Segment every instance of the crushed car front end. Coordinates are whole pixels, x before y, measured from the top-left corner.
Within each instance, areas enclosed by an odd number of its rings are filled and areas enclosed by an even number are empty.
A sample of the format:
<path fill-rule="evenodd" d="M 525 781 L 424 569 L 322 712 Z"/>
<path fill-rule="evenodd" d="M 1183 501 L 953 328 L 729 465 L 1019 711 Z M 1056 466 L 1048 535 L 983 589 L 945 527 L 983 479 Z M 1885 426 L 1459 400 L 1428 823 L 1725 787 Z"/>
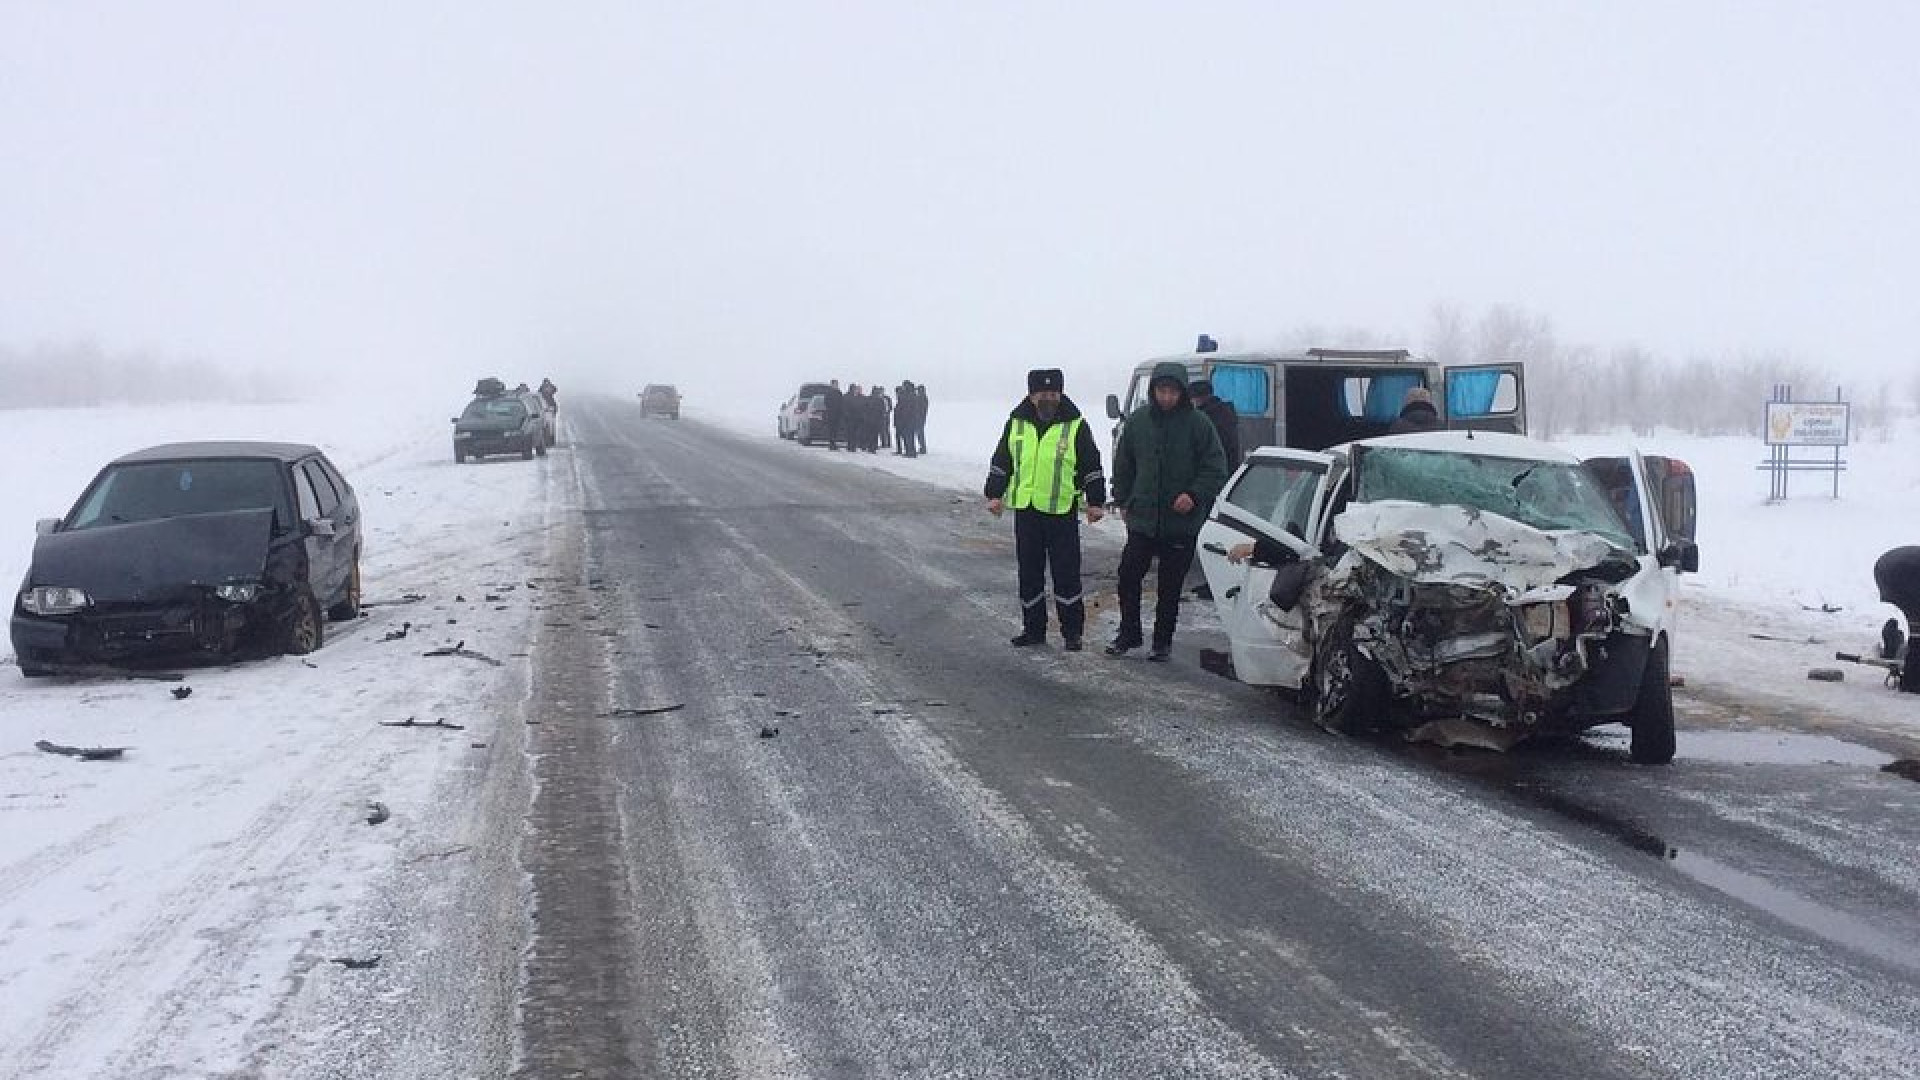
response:
<path fill-rule="evenodd" d="M 1631 711 L 1672 588 L 1657 562 L 1640 551 L 1605 495 L 1575 460 L 1541 460 L 1484 453 L 1369 445 L 1354 453 L 1358 497 L 1333 522 L 1341 553 L 1319 592 L 1315 624 L 1342 636 L 1376 665 L 1409 724 L 1447 718 L 1482 725 L 1507 744 L 1535 733 L 1578 730 Z"/>
<path fill-rule="evenodd" d="M 196 515 L 55 533 L 39 538 L 33 563 L 13 605 L 9 634 L 21 671 L 36 674 L 187 659 L 226 658 L 269 639 L 285 620 L 302 570 L 303 551 L 298 543 L 273 544 L 271 510 Z"/>

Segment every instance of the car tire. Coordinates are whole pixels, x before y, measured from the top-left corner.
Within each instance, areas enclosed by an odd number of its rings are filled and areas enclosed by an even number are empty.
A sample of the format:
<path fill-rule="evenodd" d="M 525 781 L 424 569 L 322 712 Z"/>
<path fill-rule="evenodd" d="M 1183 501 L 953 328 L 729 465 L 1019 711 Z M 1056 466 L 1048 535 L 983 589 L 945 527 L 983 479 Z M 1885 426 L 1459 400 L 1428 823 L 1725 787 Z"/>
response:
<path fill-rule="evenodd" d="M 1312 704 L 1315 722 L 1324 729 L 1341 734 L 1356 734 L 1377 726 L 1390 701 L 1390 686 L 1384 671 L 1354 643 L 1352 622 L 1343 619 L 1332 625 L 1316 652 L 1310 675 L 1312 682 Z"/>
<path fill-rule="evenodd" d="M 467 457 L 466 453 L 462 449 L 456 448 L 453 454 L 455 465 L 465 464 Z"/>
<path fill-rule="evenodd" d="M 523 460 L 531 460 L 535 454 L 535 449 L 533 444 L 533 440 L 530 438 L 523 441 L 520 453 Z"/>
<path fill-rule="evenodd" d="M 330 620 L 337 622 L 349 621 L 359 617 L 361 605 L 361 576 L 359 555 L 356 551 L 350 570 L 342 598 L 335 604 L 329 608 L 327 614 Z"/>
<path fill-rule="evenodd" d="M 282 629 L 282 652 L 288 655 L 306 655 L 319 649 L 324 641 L 324 619 L 318 602 L 309 588 L 300 585 L 295 594 L 291 610 Z"/>
<path fill-rule="evenodd" d="M 1676 755 L 1677 745 L 1670 673 L 1668 641 L 1663 637 L 1649 651 L 1638 693 L 1628 723 L 1631 733 L 1629 755 L 1631 762 L 1643 765 L 1669 765 Z"/>
<path fill-rule="evenodd" d="M 545 457 L 548 452 L 546 440 L 542 439 L 535 442 L 535 452 L 538 456 Z"/>

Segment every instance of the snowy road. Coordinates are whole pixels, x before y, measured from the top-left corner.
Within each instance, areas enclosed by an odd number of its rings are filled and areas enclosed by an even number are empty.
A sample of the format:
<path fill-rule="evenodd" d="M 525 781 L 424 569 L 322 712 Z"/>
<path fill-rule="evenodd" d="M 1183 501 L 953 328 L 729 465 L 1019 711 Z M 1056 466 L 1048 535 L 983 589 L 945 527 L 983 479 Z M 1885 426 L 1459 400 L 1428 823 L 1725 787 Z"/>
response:
<path fill-rule="evenodd" d="M 1322 737 L 1279 701 L 1199 671 L 1193 649 L 1218 642 L 1199 617 L 1170 666 L 1004 646 L 1012 631 L 1010 531 L 964 498 L 767 439 L 747 440 L 692 422 L 642 421 L 626 406 L 575 411 L 570 485 L 555 483 L 554 577 L 575 583 L 535 649 L 531 736 L 537 794 L 521 857 L 532 876 L 534 913 L 520 1014 L 522 1075 L 823 1076 L 1920 1077 L 1920 787 L 1830 753 L 1818 736 L 1741 736 L 1732 727 L 1803 726 L 1790 711 L 1756 712 L 1711 683 L 1683 695 L 1682 762 L 1665 770 L 1628 767 L 1620 739 L 1597 738 L 1497 759 Z M 1088 566 L 1111 568 L 1118 532 L 1090 536 Z"/>
<path fill-rule="evenodd" d="M 438 405 L 342 429 L 336 412 L 295 408 L 42 416 L 53 457 L 15 490 L 12 537 L 72 497 L 101 450 L 207 431 L 328 441 L 368 507 L 368 618 L 336 626 L 314 656 L 189 670 L 182 684 L 103 678 L 0 681 L 0 1080 L 213 1077 L 301 1080 L 644 1076 L 1920 1077 L 1920 787 L 1876 767 L 1920 752 L 1912 702 L 1864 679 L 1810 684 L 1804 672 L 1877 622 L 1870 614 L 1746 609 L 1705 581 L 1690 581 L 1680 647 L 1680 755 L 1671 769 L 1629 767 L 1619 732 L 1495 757 L 1323 736 L 1283 701 L 1203 672 L 1196 651 L 1223 645 L 1210 612 L 1188 604 L 1172 665 L 1005 646 L 1015 627 L 1010 528 L 954 488 L 985 460 L 955 450 L 912 461 L 834 455 L 696 421 L 643 420 L 630 402 L 569 402 L 564 444 L 546 459 L 453 466 Z M 1087 533 L 1093 641 L 1106 637 L 1120 529 L 1111 521 Z M 118 762 L 82 763 L 33 749 L 35 739 L 134 748 Z M 1707 555 L 1762 571 L 1765 552 L 1726 544 Z M 461 723 L 460 729 L 386 727 L 408 717 Z"/>

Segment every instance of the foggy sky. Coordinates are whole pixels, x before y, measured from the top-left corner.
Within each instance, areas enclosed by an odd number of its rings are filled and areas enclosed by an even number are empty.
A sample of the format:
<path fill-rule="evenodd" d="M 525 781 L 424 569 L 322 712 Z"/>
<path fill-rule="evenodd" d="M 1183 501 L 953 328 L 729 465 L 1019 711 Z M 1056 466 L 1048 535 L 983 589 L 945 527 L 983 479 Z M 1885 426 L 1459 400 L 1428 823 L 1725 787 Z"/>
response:
<path fill-rule="evenodd" d="M 1019 392 L 1026 367 L 1066 366 L 1084 402 L 1121 384 L 1081 385 L 1144 356 L 1186 349 L 1203 329 L 1229 345 L 1284 345 L 1299 326 L 1364 327 L 1418 346 L 1432 304 L 1514 304 L 1549 316 L 1561 341 L 1641 345 L 1670 356 L 1779 348 L 1861 381 L 1920 369 L 1920 62 L 1920 5 L 1908 3 L 832 3 L 0 3 L 0 345 L 72 340 L 290 369 L 336 368 L 340 382 L 468 386 L 476 374 L 633 388 L 648 380 L 782 399 L 801 377 L 931 381 L 938 388 Z"/>

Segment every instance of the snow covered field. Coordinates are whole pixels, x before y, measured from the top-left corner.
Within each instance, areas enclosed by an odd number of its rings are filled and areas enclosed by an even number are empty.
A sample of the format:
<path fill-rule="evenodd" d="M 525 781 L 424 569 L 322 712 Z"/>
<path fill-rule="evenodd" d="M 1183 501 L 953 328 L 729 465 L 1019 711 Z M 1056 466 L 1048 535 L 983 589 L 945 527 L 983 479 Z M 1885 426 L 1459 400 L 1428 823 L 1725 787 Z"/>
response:
<path fill-rule="evenodd" d="M 10 412 L 11 429 L 34 454 L 8 465 L 0 527 L 0 573 L 13 588 L 31 554 L 33 519 L 63 514 L 91 474 L 110 457 L 151 444 L 190 438 L 264 438 L 320 444 L 354 484 L 364 509 L 366 619 L 328 626 L 328 643 L 312 656 L 185 671 L 185 680 L 22 679 L 9 654 L 0 676 L 0 1018 L 0 1076 L 208 1075 L 242 1067 L 257 1050 L 245 1038 L 297 985 L 314 994 L 378 950 L 379 920 L 363 920 L 367 886 L 401 864 L 453 859 L 482 840 L 482 824 L 448 814 L 474 805 L 465 795 L 523 700 L 536 579 L 544 562 L 545 487 L 566 470 L 563 457 L 453 466 L 445 404 L 381 406 L 364 398 L 347 405 Z M 35 750 L 41 739 L 64 745 L 129 747 L 122 761 L 84 762 Z M 458 642 L 503 664 L 422 653 Z M 381 727 L 409 719 L 462 725 L 461 729 Z M 376 801 L 390 816 L 376 827 L 366 822 Z M 383 640 L 410 623 L 405 639 Z"/>
<path fill-rule="evenodd" d="M 7 464 L 0 506 L 0 575 L 11 589 L 25 571 L 35 518 L 60 515 L 104 460 L 142 446 L 182 438 L 270 438 L 320 444 L 354 483 L 366 512 L 365 619 L 331 627 L 328 645 L 313 656 L 189 671 L 183 683 L 95 679 L 23 680 L 9 661 L 0 673 L 0 1078 L 207 1074 L 243 1069 L 265 1051 L 249 1041 L 281 999 L 337 979 L 378 951 L 379 922 L 409 913 L 368 914 L 368 883 L 401 866 L 432 868 L 487 840 L 484 823 L 463 817 L 490 753 L 515 753 L 545 550 L 545 529 L 572 486 L 565 445 L 547 459 L 452 466 L 445 403 L 362 400 L 304 406 L 9 412 L 14 443 L 33 449 Z M 1877 601 L 1870 565 L 1883 549 L 1920 540 L 1919 432 L 1909 427 L 1897 441 L 1853 446 L 1838 502 L 1825 496 L 1822 479 L 1798 478 L 1792 501 L 1768 507 L 1757 441 L 1651 438 L 1641 447 L 1689 460 L 1700 477 L 1702 573 L 1690 578 L 1677 666 L 1695 683 L 1864 726 L 1893 738 L 1920 739 L 1920 703 L 1884 690 L 1873 670 L 1849 667 L 1845 684 L 1808 683 L 1806 667 L 1831 663 L 1835 648 L 1869 650 L 1889 609 Z M 791 452 L 894 473 L 975 495 L 1011 397 L 996 403 L 933 403 L 927 457 L 867 456 L 793 446 Z M 685 415 L 772 441 L 774 400 L 752 415 L 715 411 L 689 399 Z M 34 741 L 130 747 L 120 762 L 82 762 L 34 750 Z M 420 654 L 455 642 L 502 663 Z M 464 725 L 462 729 L 381 727 L 410 718 Z M 1680 758 L 1709 752 L 1687 732 L 1683 706 Z M 385 824 L 366 824 L 372 801 L 391 813 Z M 1600 450 L 1602 440 L 1577 439 L 1575 450 Z"/>

